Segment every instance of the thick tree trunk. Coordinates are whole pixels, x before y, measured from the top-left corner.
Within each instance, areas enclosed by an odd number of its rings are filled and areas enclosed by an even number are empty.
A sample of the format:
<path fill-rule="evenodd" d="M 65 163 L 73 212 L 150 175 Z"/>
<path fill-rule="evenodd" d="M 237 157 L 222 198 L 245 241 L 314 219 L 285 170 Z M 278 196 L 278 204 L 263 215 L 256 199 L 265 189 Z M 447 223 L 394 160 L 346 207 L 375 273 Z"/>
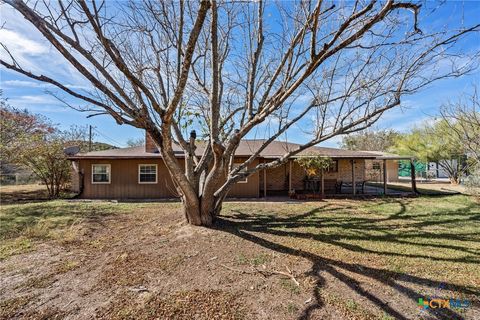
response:
<path fill-rule="evenodd" d="M 216 216 L 221 212 L 222 204 L 225 196 L 215 197 L 215 191 L 219 188 L 217 187 L 225 182 L 223 176 L 221 166 L 215 172 L 211 171 L 207 180 L 202 188 L 197 188 L 197 190 L 203 189 L 201 193 L 199 192 L 193 196 L 189 197 L 184 195 L 182 198 L 186 219 L 189 224 L 208 227 L 212 226 L 215 221 Z"/>
<path fill-rule="evenodd" d="M 195 225 L 199 226 L 202 225 L 202 221 L 201 216 L 199 203 L 198 198 L 191 198 L 187 196 L 183 196 L 182 199 L 182 203 L 185 216 L 186 219 L 189 224 Z"/>
<path fill-rule="evenodd" d="M 192 199 L 188 199 L 186 196 L 182 197 L 182 202 L 185 215 L 187 222 L 192 225 L 209 227 L 213 225 L 215 218 L 217 213 L 215 209 L 215 200 L 213 196 L 207 198 L 203 197 L 199 197 Z"/>

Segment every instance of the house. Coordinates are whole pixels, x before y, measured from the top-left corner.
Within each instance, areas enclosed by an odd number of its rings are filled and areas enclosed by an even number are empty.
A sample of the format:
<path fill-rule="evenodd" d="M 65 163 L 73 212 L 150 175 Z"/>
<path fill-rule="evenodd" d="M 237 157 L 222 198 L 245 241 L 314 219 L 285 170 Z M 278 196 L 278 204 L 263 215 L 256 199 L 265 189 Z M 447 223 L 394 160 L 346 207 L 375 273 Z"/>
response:
<path fill-rule="evenodd" d="M 322 184 L 319 179 L 307 179 L 305 170 L 293 159 L 278 167 L 257 172 L 238 182 L 229 193 L 229 197 L 246 198 L 254 198 L 288 194 L 294 191 L 298 193 L 314 191 L 319 192 L 323 184 L 323 193 L 351 193 L 355 194 L 364 192 L 365 182 L 369 180 L 387 182 L 398 179 L 398 160 L 407 158 L 379 152 L 354 151 L 314 146 L 296 155 L 296 157 L 303 157 L 314 154 L 330 157 L 334 163 L 324 175 Z M 78 153 L 69 157 L 73 164 L 72 189 L 79 193 L 79 197 L 93 199 L 158 199 L 179 197 L 160 154 L 147 133 L 145 146 L 82 153 Z M 258 163 L 270 161 L 281 156 L 286 152 L 298 148 L 298 144 L 279 141 L 274 141 L 266 147 L 249 166 L 254 168 Z M 265 140 L 242 140 L 235 154 L 235 162 L 240 163 L 244 161 L 262 145 Z M 180 164 L 184 161 L 183 151 L 178 146 L 174 150 Z M 381 175 L 372 179 L 371 170 L 380 170 Z M 202 154 L 203 148 L 200 141 L 196 152 Z M 382 191 L 387 192 L 386 182 Z"/>

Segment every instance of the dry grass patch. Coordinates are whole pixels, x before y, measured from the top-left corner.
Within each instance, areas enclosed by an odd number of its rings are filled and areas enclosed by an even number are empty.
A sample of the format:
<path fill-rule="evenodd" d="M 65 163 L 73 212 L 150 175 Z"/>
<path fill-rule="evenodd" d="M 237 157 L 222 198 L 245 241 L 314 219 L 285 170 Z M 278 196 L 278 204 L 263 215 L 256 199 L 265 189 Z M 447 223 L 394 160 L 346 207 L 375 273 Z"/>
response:
<path fill-rule="evenodd" d="M 0 260 L 13 255 L 26 252 L 34 249 L 35 242 L 42 242 L 48 240 L 57 240 L 65 244 L 72 243 L 77 246 L 79 240 L 90 231 L 89 229 L 94 225 L 107 217 L 116 215 L 128 212 L 137 206 L 132 204 L 124 203 L 92 202 L 75 202 L 63 200 L 57 200 L 44 202 L 2 205 L 0 208 Z"/>
<path fill-rule="evenodd" d="M 56 269 L 55 270 L 55 274 L 64 273 L 77 269 L 79 267 L 80 263 L 79 261 L 71 260 L 66 260 L 57 265 Z"/>
<path fill-rule="evenodd" d="M 20 309 L 21 311 L 23 307 L 26 306 L 32 297 L 33 296 L 19 296 L 17 297 L 16 297 L 4 300 L 0 300 L 0 319 L 11 319 L 17 314 Z"/>
<path fill-rule="evenodd" d="M 146 274 L 150 271 L 153 264 L 154 264 L 154 260 L 143 254 L 136 252 L 132 252 L 126 253 L 126 252 L 119 255 L 109 262 L 104 269 L 103 275 L 98 284 L 100 287 L 124 286 L 135 286 L 144 284 L 146 279 Z"/>
<path fill-rule="evenodd" d="M 114 303 L 115 307 L 114 309 L 103 310 L 100 315 L 100 319 L 170 319 L 225 320 L 239 320 L 245 318 L 244 308 L 238 296 L 229 292 L 217 290 L 210 290 L 206 291 L 199 290 L 179 292 L 166 297 L 160 294 L 154 294 L 150 295 L 143 301 L 133 305 L 131 300 L 135 301 L 135 297 L 130 297 L 130 299 L 123 299 Z"/>
<path fill-rule="evenodd" d="M 0 291 L 0 300 L 7 301 L 25 294 L 24 284 L 30 280 L 28 293 L 35 295 L 30 305 L 12 300 L 10 309 L 20 320 L 35 312 L 34 306 L 41 306 L 47 315 L 55 316 L 64 315 L 71 319 L 103 318 L 176 319 L 316 319 L 435 319 L 480 318 L 478 266 L 480 262 L 480 206 L 467 196 L 449 196 L 400 199 L 344 200 L 280 203 L 245 202 L 227 203 L 214 228 L 200 228 L 183 225 L 180 205 L 176 203 L 126 204 L 104 203 L 53 202 L 17 205 L 2 209 L 1 218 L 7 219 L 13 230 L 4 230 L 8 240 L 29 239 L 36 250 L 7 257 L 0 261 L 4 290 Z M 443 297 L 469 299 L 473 305 L 467 310 L 431 310 L 421 313 L 417 305 L 419 299 L 433 294 Z M 34 219 L 26 224 L 34 229 L 37 221 L 49 231 L 45 238 L 27 230 L 22 222 L 25 216 Z M 74 235 L 68 241 L 52 236 L 63 232 Z M 51 228 L 55 221 L 64 221 Z M 56 281 L 54 285 L 47 285 L 52 279 Z"/>

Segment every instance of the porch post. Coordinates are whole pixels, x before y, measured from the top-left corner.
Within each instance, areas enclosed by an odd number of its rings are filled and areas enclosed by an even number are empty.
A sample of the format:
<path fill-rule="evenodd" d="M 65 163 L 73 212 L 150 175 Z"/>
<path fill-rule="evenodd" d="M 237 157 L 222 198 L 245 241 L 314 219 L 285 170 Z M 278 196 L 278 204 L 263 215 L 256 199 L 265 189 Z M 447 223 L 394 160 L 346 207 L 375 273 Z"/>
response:
<path fill-rule="evenodd" d="M 267 183 L 266 178 L 267 180 L 266 168 L 264 168 L 263 171 L 263 188 L 264 198 L 268 197 L 267 196 Z M 265 163 L 265 160 L 262 161 Z"/>
<path fill-rule="evenodd" d="M 412 192 L 416 194 L 418 194 L 418 191 L 416 185 L 416 177 L 415 170 L 414 159 L 412 158 L 410 159 L 411 173 L 411 180 Z"/>
<path fill-rule="evenodd" d="M 292 162 L 290 158 L 289 160 L 289 189 L 288 191 L 289 195 L 292 190 Z"/>
<path fill-rule="evenodd" d="M 351 160 L 352 172 L 352 192 L 354 196 L 356 194 L 356 190 L 355 175 L 355 160 L 353 159 Z"/>
<path fill-rule="evenodd" d="M 323 199 L 324 197 L 324 170 L 322 167 L 321 172 L 321 193 Z"/>
<path fill-rule="evenodd" d="M 387 172 L 387 161 L 385 158 L 383 161 L 383 182 L 384 194 L 387 194 L 387 179 L 388 181 Z"/>

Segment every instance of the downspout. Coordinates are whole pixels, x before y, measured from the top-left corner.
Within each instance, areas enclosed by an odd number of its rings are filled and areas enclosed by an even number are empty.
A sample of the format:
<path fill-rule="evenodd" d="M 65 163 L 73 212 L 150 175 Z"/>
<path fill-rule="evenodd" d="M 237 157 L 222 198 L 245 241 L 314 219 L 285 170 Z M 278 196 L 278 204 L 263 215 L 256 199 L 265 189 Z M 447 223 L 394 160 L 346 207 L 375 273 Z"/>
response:
<path fill-rule="evenodd" d="M 80 161 L 76 160 L 72 160 L 72 164 L 73 172 L 77 175 L 78 181 L 78 189 L 77 194 L 75 194 L 72 198 L 72 199 L 76 199 L 80 197 L 82 195 L 84 187 L 84 173 L 83 173 L 81 168 L 80 167 Z"/>
<path fill-rule="evenodd" d="M 79 177 L 79 192 L 73 197 L 74 199 L 81 198 L 79 197 L 83 194 L 84 186 L 84 174 L 81 172 L 78 173 Z"/>

